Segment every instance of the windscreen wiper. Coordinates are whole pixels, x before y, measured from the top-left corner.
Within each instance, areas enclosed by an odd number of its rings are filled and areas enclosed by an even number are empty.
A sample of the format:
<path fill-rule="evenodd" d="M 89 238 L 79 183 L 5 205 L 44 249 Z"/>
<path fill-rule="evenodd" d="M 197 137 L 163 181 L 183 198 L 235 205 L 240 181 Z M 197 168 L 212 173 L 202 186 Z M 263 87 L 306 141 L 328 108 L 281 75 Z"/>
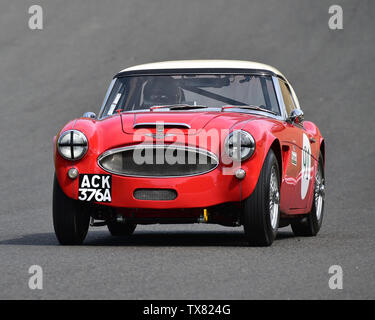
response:
<path fill-rule="evenodd" d="M 224 105 L 226 106 L 222 106 L 221 111 L 223 111 L 226 109 L 231 109 L 235 108 L 248 109 L 252 110 L 261 111 L 269 113 L 276 115 L 277 115 L 277 113 L 271 110 L 266 109 L 259 106 L 251 105 Z"/>
<path fill-rule="evenodd" d="M 198 105 L 180 104 L 174 104 L 172 105 L 163 105 L 153 106 L 148 110 L 152 111 L 158 109 L 163 109 L 167 108 L 170 110 L 177 110 L 192 109 L 196 109 L 207 108 L 207 106 L 202 105 Z"/>

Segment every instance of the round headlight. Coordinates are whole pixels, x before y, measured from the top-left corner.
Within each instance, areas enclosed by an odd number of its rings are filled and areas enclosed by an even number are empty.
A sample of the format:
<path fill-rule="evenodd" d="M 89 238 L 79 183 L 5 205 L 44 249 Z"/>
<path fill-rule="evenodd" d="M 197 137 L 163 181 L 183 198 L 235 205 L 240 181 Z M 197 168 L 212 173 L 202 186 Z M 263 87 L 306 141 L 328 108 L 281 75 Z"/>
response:
<path fill-rule="evenodd" d="M 82 132 L 75 130 L 68 130 L 61 134 L 58 140 L 57 146 L 59 154 L 64 158 L 68 160 L 78 160 L 82 158 L 86 153 L 88 149 L 88 142 L 86 136 Z"/>
<path fill-rule="evenodd" d="M 226 154 L 231 158 L 236 161 L 243 161 L 251 157 L 255 150 L 256 144 L 254 139 L 251 134 L 245 131 L 241 130 L 235 130 L 228 135 L 225 140 L 224 146 Z"/>

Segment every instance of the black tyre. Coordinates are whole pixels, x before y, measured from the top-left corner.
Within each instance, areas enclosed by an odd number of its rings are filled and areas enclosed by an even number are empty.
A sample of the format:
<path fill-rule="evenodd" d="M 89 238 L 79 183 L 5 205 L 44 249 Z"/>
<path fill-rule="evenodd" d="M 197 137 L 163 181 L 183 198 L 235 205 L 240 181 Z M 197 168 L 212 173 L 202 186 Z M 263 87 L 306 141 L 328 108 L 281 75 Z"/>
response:
<path fill-rule="evenodd" d="M 89 226 L 89 221 L 90 217 L 83 203 L 70 198 L 63 193 L 55 174 L 54 178 L 53 195 L 53 223 L 56 236 L 61 245 L 77 245 L 82 244 L 87 234 Z"/>
<path fill-rule="evenodd" d="M 265 160 L 259 176 L 257 184 L 252 194 L 244 201 L 243 214 L 243 223 L 246 237 L 250 245 L 261 246 L 270 246 L 276 237 L 280 216 L 280 208 L 279 204 L 280 200 L 280 176 L 278 163 L 274 152 L 270 149 Z"/>
<path fill-rule="evenodd" d="M 136 227 L 136 224 L 127 222 L 122 222 L 110 221 L 112 222 L 108 222 L 107 227 L 112 236 L 128 236 L 132 235 Z"/>
<path fill-rule="evenodd" d="M 296 236 L 316 236 L 320 229 L 322 224 L 323 219 L 324 207 L 325 187 L 323 158 L 320 154 L 318 168 L 316 175 L 314 186 L 314 194 L 312 206 L 312 210 L 308 214 L 302 218 L 299 218 L 292 222 L 291 225 L 293 232 Z"/>

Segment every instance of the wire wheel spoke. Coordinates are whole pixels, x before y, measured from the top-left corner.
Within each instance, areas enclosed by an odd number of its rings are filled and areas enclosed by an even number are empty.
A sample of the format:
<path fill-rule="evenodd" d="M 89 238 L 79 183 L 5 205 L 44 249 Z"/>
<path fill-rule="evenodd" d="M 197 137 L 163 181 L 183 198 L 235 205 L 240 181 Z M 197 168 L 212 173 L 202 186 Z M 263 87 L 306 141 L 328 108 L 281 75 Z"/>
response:
<path fill-rule="evenodd" d="M 323 203 L 324 199 L 324 188 L 325 188 L 324 184 L 324 180 L 322 176 L 321 168 L 319 165 L 318 168 L 316 175 L 316 180 L 315 184 L 314 197 L 316 212 L 317 219 L 320 220 L 322 212 Z"/>
<path fill-rule="evenodd" d="M 269 200 L 270 220 L 272 228 L 272 229 L 276 229 L 277 228 L 277 224 L 279 211 L 279 189 L 277 176 L 275 167 L 273 167 L 271 171 L 270 183 Z"/>

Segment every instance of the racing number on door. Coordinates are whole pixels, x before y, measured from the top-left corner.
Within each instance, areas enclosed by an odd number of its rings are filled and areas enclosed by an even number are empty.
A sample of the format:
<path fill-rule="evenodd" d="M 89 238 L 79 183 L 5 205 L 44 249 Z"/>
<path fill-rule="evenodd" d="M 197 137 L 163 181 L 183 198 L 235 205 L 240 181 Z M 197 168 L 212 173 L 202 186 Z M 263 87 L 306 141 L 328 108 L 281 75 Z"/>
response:
<path fill-rule="evenodd" d="M 311 147 L 310 142 L 306 134 L 303 134 L 303 140 L 302 155 L 301 159 L 302 159 L 301 180 L 301 200 L 305 199 L 309 186 L 311 178 Z"/>

